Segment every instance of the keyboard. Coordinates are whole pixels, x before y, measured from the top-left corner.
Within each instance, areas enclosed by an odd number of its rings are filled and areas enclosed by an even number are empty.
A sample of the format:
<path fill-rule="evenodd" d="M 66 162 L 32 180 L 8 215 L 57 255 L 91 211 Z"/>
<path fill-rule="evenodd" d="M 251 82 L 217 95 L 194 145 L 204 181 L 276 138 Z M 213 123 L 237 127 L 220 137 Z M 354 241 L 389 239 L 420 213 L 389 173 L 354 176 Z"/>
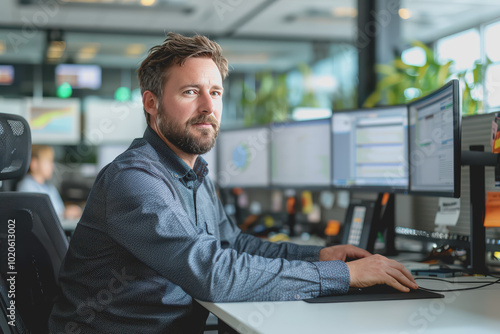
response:
<path fill-rule="evenodd" d="M 377 301 L 399 300 L 414 299 L 444 298 L 444 295 L 424 290 L 419 288 L 415 290 L 411 289 L 410 292 L 403 292 L 391 287 L 387 285 L 375 285 L 367 288 L 350 288 L 348 294 L 317 297 L 304 300 L 309 303 L 325 303 L 348 302 Z"/>

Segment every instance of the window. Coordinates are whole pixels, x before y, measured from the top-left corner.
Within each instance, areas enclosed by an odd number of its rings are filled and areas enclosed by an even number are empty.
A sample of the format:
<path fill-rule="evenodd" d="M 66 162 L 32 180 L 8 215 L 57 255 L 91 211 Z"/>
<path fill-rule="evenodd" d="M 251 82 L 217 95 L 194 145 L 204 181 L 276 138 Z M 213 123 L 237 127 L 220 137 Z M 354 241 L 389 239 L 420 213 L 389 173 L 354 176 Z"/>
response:
<path fill-rule="evenodd" d="M 485 80 L 484 84 L 485 90 L 485 97 L 488 107 L 500 107 L 500 43 L 498 43 L 498 37 L 500 33 L 500 22 L 496 22 L 486 26 L 484 30 L 484 45 L 486 58 L 493 63 L 486 68 L 485 75 Z"/>
<path fill-rule="evenodd" d="M 436 46 L 436 55 L 439 62 L 443 64 L 451 60 L 455 62 L 452 71 L 456 72 L 468 70 L 472 69 L 474 66 L 474 62 L 479 61 L 481 57 L 480 40 L 480 35 L 477 29 L 471 29 L 466 31 L 443 38 L 437 41 Z"/>

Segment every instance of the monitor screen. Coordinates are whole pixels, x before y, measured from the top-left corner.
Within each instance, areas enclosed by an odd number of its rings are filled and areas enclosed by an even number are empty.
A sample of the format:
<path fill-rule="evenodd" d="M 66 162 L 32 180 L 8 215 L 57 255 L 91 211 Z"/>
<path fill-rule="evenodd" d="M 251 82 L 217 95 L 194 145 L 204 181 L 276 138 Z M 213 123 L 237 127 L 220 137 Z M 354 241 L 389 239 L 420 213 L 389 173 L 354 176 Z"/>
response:
<path fill-rule="evenodd" d="M 6 86 L 14 84 L 15 74 L 14 66 L 10 65 L 0 65 L 0 85 L 4 85 Z"/>
<path fill-rule="evenodd" d="M 33 144 L 64 145 L 77 145 L 80 141 L 81 133 L 80 110 L 80 101 L 77 99 L 42 98 L 44 99 L 29 99 L 27 102 L 27 108 L 28 120 L 31 130 Z"/>
<path fill-rule="evenodd" d="M 409 163 L 410 185 L 409 189 L 411 194 L 416 194 L 459 198 L 460 194 L 461 146 L 461 115 L 459 99 L 459 84 L 457 80 L 452 80 L 440 89 L 416 101 L 409 103 L 408 107 L 409 111 Z"/>
<path fill-rule="evenodd" d="M 313 186 L 326 187 L 330 186 L 331 140 L 330 119 L 322 119 L 324 120 L 306 121 L 290 123 L 274 124 L 271 129 L 271 182 L 273 186 L 300 187 L 309 187 Z"/>
<path fill-rule="evenodd" d="M 98 171 L 99 171 L 114 160 L 117 157 L 128 149 L 129 145 L 119 144 L 106 144 L 104 145 L 99 145 L 97 148 L 97 167 Z"/>
<path fill-rule="evenodd" d="M 333 186 L 342 189 L 363 190 L 381 192 L 406 192 L 408 188 L 407 153 L 407 107 L 402 105 L 334 112 L 332 118 L 333 144 Z"/>
<path fill-rule="evenodd" d="M 269 166 L 269 151 L 270 131 L 268 127 L 246 128 L 245 129 L 221 131 L 217 140 L 217 144 L 219 157 L 218 166 L 217 180 L 220 187 L 267 187 L 270 185 Z"/>
<path fill-rule="evenodd" d="M 90 145 L 113 144 L 130 144 L 136 138 L 142 137 L 147 126 L 146 120 L 144 114 L 142 103 L 130 102 L 122 102 L 111 100 L 88 99 L 84 101 L 84 130 L 85 142 Z"/>
<path fill-rule="evenodd" d="M 28 119 L 28 110 L 26 106 L 26 100 L 24 99 L 8 99 L 0 98 L 0 112 L 9 114 L 13 114 L 21 116 L 26 119 Z"/>
<path fill-rule="evenodd" d="M 101 67 L 97 65 L 81 64 L 61 64 L 56 66 L 55 72 L 56 74 L 56 82 L 58 87 L 63 83 L 69 83 L 72 88 L 77 89 L 83 89 L 83 88 L 96 90 L 101 87 L 102 75 Z"/>

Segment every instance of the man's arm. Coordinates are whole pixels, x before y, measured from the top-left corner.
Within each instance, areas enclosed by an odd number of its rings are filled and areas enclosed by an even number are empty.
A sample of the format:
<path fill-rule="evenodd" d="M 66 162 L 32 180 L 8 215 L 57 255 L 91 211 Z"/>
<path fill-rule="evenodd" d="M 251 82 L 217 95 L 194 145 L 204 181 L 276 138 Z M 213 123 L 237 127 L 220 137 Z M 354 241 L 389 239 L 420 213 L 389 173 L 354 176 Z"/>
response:
<path fill-rule="evenodd" d="M 196 225 L 185 212 L 173 186 L 169 181 L 146 170 L 138 175 L 137 170 L 122 170 L 107 184 L 108 194 L 106 201 L 106 210 L 107 232 L 112 238 L 135 257 L 197 299 L 220 302 L 238 301 L 293 300 L 346 292 L 350 281 L 348 267 L 343 261 L 321 262 L 291 261 L 282 258 L 272 259 L 237 251 L 230 248 L 224 248 L 218 240 Z"/>
<path fill-rule="evenodd" d="M 237 237 L 234 246 L 235 249 L 240 252 L 244 252 L 269 258 L 283 258 L 289 260 L 298 260 L 314 262 L 315 261 L 319 261 L 319 254 L 323 247 L 319 246 L 313 246 L 299 245 L 287 242 L 277 243 L 266 241 L 246 233 L 240 233 Z"/>
<path fill-rule="evenodd" d="M 305 246 L 301 246 L 289 243 L 271 243 L 245 233 L 242 233 L 236 225 L 227 216 L 219 202 L 219 208 L 222 219 L 220 226 L 221 234 L 226 237 L 226 241 L 229 246 L 240 252 L 245 252 L 271 258 L 284 258 L 290 260 L 317 261 L 345 261 L 348 259 L 359 259 L 347 263 L 350 273 L 350 286 L 355 287 L 365 287 L 377 284 L 386 284 L 402 291 L 408 291 L 409 287 L 415 289 L 419 287 L 407 269 L 399 263 L 379 255 L 374 255 L 363 249 L 350 245 L 340 245 L 328 247 Z"/>
<path fill-rule="evenodd" d="M 287 242 L 277 243 L 266 241 L 246 233 L 242 233 L 235 223 L 226 214 L 220 201 L 216 200 L 220 217 L 219 228 L 223 242 L 228 247 L 234 248 L 238 251 L 270 258 L 284 258 L 288 260 L 317 261 L 328 261 L 339 260 L 344 261 L 348 258 L 354 259 L 363 258 L 372 254 L 360 248 L 349 245 L 345 245 L 329 247 L 299 245 Z"/>

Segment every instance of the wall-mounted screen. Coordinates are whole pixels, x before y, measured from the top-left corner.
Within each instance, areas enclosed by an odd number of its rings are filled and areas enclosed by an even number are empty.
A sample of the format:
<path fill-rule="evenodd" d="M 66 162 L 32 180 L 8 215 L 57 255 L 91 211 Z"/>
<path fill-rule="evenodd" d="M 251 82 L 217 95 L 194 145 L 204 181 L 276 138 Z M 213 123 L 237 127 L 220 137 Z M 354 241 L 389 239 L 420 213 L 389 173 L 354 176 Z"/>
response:
<path fill-rule="evenodd" d="M 15 75 L 15 71 L 14 66 L 10 65 L 0 65 L 0 85 L 7 86 L 11 85 L 14 83 Z"/>
<path fill-rule="evenodd" d="M 113 161 L 117 156 L 126 151 L 129 145 L 119 144 L 104 144 L 106 145 L 101 145 L 97 147 L 97 168 L 99 171 L 104 167 Z"/>
<path fill-rule="evenodd" d="M 27 117 L 31 130 L 33 144 L 66 145 L 74 145 L 79 143 L 81 135 L 80 108 L 80 101 L 77 99 L 42 98 L 44 99 L 27 99 Z"/>
<path fill-rule="evenodd" d="M 6 99 L 0 98 L 0 112 L 9 114 L 13 114 L 21 116 L 26 119 L 28 119 L 28 110 L 26 104 L 26 100 L 24 99 Z"/>
<path fill-rule="evenodd" d="M 85 142 L 91 145 L 110 144 L 130 144 L 134 138 L 142 137 L 147 125 L 142 104 L 134 102 L 120 102 L 112 100 L 88 99 L 84 101 L 84 134 Z"/>
<path fill-rule="evenodd" d="M 101 87 L 102 79 L 102 74 L 101 67 L 97 65 L 81 64 L 61 64 L 56 66 L 55 73 L 56 77 L 56 81 L 57 87 L 63 83 L 69 83 L 72 88 L 77 89 L 91 89 L 96 90 Z"/>

